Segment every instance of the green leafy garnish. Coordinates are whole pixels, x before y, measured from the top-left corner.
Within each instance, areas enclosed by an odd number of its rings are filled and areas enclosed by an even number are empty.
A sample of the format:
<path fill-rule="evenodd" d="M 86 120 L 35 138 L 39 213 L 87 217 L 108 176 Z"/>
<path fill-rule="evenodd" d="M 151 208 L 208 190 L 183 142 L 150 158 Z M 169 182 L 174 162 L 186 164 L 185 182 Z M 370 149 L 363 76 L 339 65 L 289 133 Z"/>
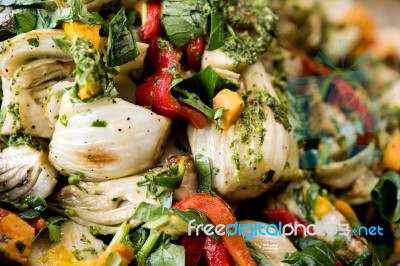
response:
<path fill-rule="evenodd" d="M 64 222 L 69 221 L 67 218 L 63 217 L 50 217 L 46 222 L 46 227 L 49 231 L 49 237 L 50 241 L 54 243 L 58 243 L 60 241 L 61 235 L 61 224 Z"/>
<path fill-rule="evenodd" d="M 213 8 L 211 12 L 210 20 L 211 20 L 210 34 L 208 43 L 207 50 L 214 50 L 219 48 L 223 46 L 224 44 L 224 22 L 222 14 L 215 8 Z"/>
<path fill-rule="evenodd" d="M 185 80 L 177 84 L 182 88 L 192 92 L 196 92 L 200 97 L 208 106 L 212 107 L 212 100 L 215 94 L 220 90 L 225 88 L 233 90 L 239 89 L 239 84 L 233 80 L 227 79 L 222 78 L 216 71 L 213 67 L 210 65 L 198 72 L 195 76 Z"/>
<path fill-rule="evenodd" d="M 125 14 L 125 10 L 122 8 L 112 20 L 109 25 L 108 49 L 107 50 L 108 62 L 108 66 L 119 66 L 125 64 L 134 59 L 139 55 L 139 52 L 130 26 L 127 18 Z"/>
<path fill-rule="evenodd" d="M 100 120 L 96 120 L 92 122 L 91 126 L 94 127 L 107 127 L 107 122 L 105 121 Z"/>
<path fill-rule="evenodd" d="M 197 172 L 198 179 L 199 181 L 198 192 L 203 193 L 201 192 L 208 193 L 215 193 L 212 189 L 212 169 L 210 163 L 209 158 L 204 156 L 201 154 L 197 154 L 195 157 L 196 168 Z"/>
<path fill-rule="evenodd" d="M 31 38 L 27 40 L 28 44 L 35 47 L 39 47 L 39 38 Z"/>
<path fill-rule="evenodd" d="M 286 254 L 284 260 L 281 261 L 290 264 L 288 265 L 305 266 L 335 266 L 337 261 L 336 257 L 334 253 L 325 242 L 321 242 L 316 244 L 312 246 L 307 247 L 301 251 L 289 254 Z"/>
<path fill-rule="evenodd" d="M 184 45 L 194 39 L 205 34 L 207 31 L 207 18 L 204 13 L 204 8 L 207 3 L 207 0 L 188 0 L 184 1 L 180 0 L 164 0 L 162 3 L 162 15 L 161 22 L 166 33 L 169 39 L 173 45 L 179 47 Z"/>
<path fill-rule="evenodd" d="M 391 223 L 398 223 L 400 220 L 400 174 L 393 172 L 388 172 L 383 175 L 375 186 L 371 193 L 371 198 L 372 202 L 379 212 L 383 218 Z"/>
<path fill-rule="evenodd" d="M 42 216 L 43 214 L 47 209 L 47 205 L 46 201 L 42 198 L 34 196 L 26 196 L 17 201 L 0 200 L 0 205 L 6 207 L 4 208 L 12 211 L 18 214 L 21 218 L 26 219 L 33 219 Z"/>

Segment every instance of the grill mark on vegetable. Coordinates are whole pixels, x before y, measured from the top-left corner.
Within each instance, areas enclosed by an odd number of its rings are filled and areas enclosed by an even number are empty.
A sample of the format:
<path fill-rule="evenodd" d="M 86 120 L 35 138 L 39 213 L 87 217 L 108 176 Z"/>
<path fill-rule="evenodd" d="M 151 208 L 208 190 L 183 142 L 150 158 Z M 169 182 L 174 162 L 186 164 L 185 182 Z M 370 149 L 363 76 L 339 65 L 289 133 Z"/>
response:
<path fill-rule="evenodd" d="M 118 155 L 112 152 L 99 147 L 91 147 L 84 151 L 79 153 L 79 157 L 80 157 L 85 161 L 90 163 L 94 165 L 100 165 L 98 166 L 115 162 L 118 160 Z"/>

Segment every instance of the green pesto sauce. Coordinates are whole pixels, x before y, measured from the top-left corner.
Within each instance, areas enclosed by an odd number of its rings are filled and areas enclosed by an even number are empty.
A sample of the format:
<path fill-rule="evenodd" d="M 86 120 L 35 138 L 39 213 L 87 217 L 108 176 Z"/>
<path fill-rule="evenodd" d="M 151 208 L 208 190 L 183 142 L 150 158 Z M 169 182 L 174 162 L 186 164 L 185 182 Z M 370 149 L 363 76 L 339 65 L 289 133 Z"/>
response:
<path fill-rule="evenodd" d="M 264 142 L 266 131 L 264 124 L 267 119 L 267 117 L 263 109 L 263 105 L 260 99 L 254 98 L 244 97 L 245 103 L 245 107 L 240 118 L 236 124 L 235 132 L 236 131 L 235 139 L 231 142 L 230 148 L 234 151 L 231 159 L 238 171 L 237 179 L 239 179 L 243 168 L 246 163 L 249 165 L 260 163 L 263 158 L 263 154 L 261 148 Z M 243 156 L 239 152 L 238 145 L 241 144 L 249 145 L 251 141 L 256 141 L 256 148 L 248 148 Z"/>
<path fill-rule="evenodd" d="M 19 108 L 19 103 L 10 103 L 7 107 L 8 112 L 13 116 L 14 120 L 14 126 L 18 124 L 19 126 L 21 119 Z"/>
<path fill-rule="evenodd" d="M 277 122 L 282 124 L 286 130 L 290 130 L 290 125 L 288 117 L 288 109 L 276 99 L 267 92 L 263 90 L 257 90 L 253 91 L 249 91 L 243 98 L 245 102 L 245 107 L 240 118 L 235 125 L 235 139 L 231 142 L 230 147 L 233 152 L 231 159 L 235 167 L 238 172 L 237 179 L 240 179 L 241 172 L 247 163 L 248 166 L 258 164 L 263 160 L 264 156 L 261 148 L 264 142 L 266 133 L 266 129 L 264 125 L 267 119 L 267 116 L 265 112 L 265 106 L 270 107 L 273 112 L 274 117 Z M 255 148 L 247 148 L 245 154 L 240 154 L 238 147 L 239 144 L 249 145 L 252 141 L 256 142 Z"/>

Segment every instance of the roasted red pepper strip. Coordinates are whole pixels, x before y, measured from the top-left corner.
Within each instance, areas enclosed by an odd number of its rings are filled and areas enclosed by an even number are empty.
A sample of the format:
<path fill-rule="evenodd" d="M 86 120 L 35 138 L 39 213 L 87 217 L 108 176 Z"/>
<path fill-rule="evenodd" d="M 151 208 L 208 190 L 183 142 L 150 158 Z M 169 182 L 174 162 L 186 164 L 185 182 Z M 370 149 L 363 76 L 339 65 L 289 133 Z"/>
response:
<path fill-rule="evenodd" d="M 140 29 L 143 40 L 145 43 L 149 43 L 153 38 L 157 38 L 160 36 L 161 30 L 160 16 L 161 12 L 161 0 L 149 0 L 147 3 L 147 12 L 145 25 L 143 25 Z"/>
<path fill-rule="evenodd" d="M 222 241 L 215 242 L 211 237 L 207 237 L 204 248 L 206 256 L 207 261 L 209 266 L 235 266 L 234 260 L 230 254 Z"/>
<path fill-rule="evenodd" d="M 283 209 L 275 209 L 271 210 L 266 210 L 262 212 L 271 220 L 276 223 L 282 222 L 282 225 L 289 224 L 293 225 L 293 227 L 296 223 L 298 224 L 302 224 L 306 226 L 308 226 L 308 224 L 294 216 L 294 215 L 287 210 Z M 306 233 L 302 227 L 297 227 L 297 230 L 296 235 L 299 236 L 304 236 L 307 234 Z"/>
<path fill-rule="evenodd" d="M 185 265 L 198 265 L 202 256 L 204 252 L 204 247 L 207 239 L 206 235 L 202 234 L 198 236 L 191 236 L 185 235 L 182 239 L 180 243 L 185 249 Z"/>
<path fill-rule="evenodd" d="M 200 69 L 201 59 L 204 49 L 204 38 L 201 36 L 197 38 L 188 43 L 186 47 L 185 46 L 186 56 L 186 62 L 189 68 L 196 70 Z"/>
<path fill-rule="evenodd" d="M 10 213 L 11 215 L 11 212 L 5 209 L 1 208 L 0 209 L 0 219 L 1 219 L 9 215 Z"/>
<path fill-rule="evenodd" d="M 25 220 L 29 225 L 35 229 L 35 233 L 37 233 L 46 226 L 46 223 L 44 219 L 39 217 L 33 219 Z"/>
<path fill-rule="evenodd" d="M 174 205 L 174 208 L 184 210 L 192 208 L 201 212 L 215 225 L 223 224 L 224 225 L 232 224 L 236 222 L 234 215 L 228 204 L 218 197 L 215 197 L 206 193 L 197 193 L 189 196 Z M 246 245 L 243 237 L 238 235 L 230 236 L 226 234 L 221 236 L 222 241 L 236 263 L 240 266 L 244 266 L 255 265 L 255 264 L 251 257 Z"/>
<path fill-rule="evenodd" d="M 189 120 L 190 124 L 197 128 L 204 127 L 206 123 L 206 117 L 198 111 L 190 107 L 179 104 L 170 92 L 170 86 L 174 78 L 173 72 L 179 67 L 179 63 L 180 55 L 169 43 L 165 42 L 163 47 L 158 51 L 158 70 L 136 89 L 136 100 L 139 105 L 146 106 L 151 106 L 156 113 L 166 116 L 176 121 L 180 120 L 183 116 Z"/>

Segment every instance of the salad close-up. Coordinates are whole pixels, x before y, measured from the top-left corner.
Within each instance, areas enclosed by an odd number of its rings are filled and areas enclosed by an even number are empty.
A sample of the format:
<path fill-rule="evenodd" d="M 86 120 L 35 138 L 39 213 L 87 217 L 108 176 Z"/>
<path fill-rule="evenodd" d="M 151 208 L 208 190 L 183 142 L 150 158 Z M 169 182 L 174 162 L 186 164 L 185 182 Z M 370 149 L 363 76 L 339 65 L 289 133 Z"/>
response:
<path fill-rule="evenodd" d="M 0 265 L 59 266 L 236 266 L 363 266 L 400 265 L 400 17 L 400 2 L 396 0 L 225 0 L 0 0 Z"/>

